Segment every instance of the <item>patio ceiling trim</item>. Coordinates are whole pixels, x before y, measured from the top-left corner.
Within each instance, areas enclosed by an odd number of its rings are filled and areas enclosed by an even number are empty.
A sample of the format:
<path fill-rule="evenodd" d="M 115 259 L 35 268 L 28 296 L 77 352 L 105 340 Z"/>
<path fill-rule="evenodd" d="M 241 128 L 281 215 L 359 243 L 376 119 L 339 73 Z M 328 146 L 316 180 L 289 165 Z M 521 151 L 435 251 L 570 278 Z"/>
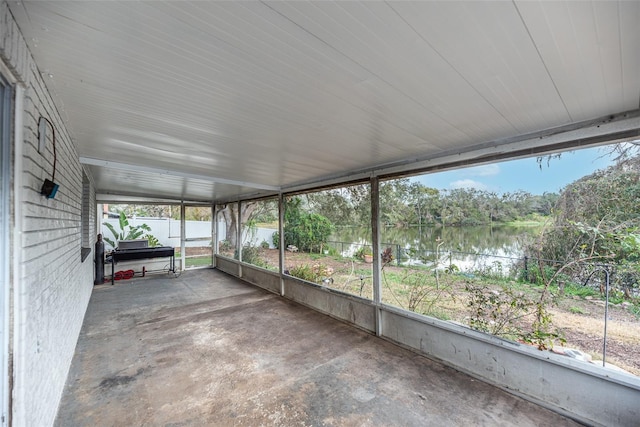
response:
<path fill-rule="evenodd" d="M 212 202 L 192 200 L 182 200 L 167 198 L 162 198 L 144 197 L 136 195 L 101 193 L 96 193 L 96 201 L 99 205 L 100 203 L 117 204 L 134 204 L 157 205 L 175 205 L 183 203 L 190 206 L 194 205 L 201 206 L 211 206 Z"/>
<path fill-rule="evenodd" d="M 86 157 L 80 157 L 80 163 L 84 164 L 114 169 L 129 171 L 144 172 L 154 174 L 171 176 L 194 179 L 210 182 L 248 187 L 256 189 L 276 192 L 280 190 L 280 187 L 262 184 L 228 179 L 205 175 L 189 173 L 178 171 L 131 164 L 104 160 Z"/>
<path fill-rule="evenodd" d="M 325 178 L 320 180 L 282 187 L 282 193 L 291 193 L 365 179 L 376 176 L 384 179 L 459 168 L 485 163 L 551 154 L 570 150 L 640 139 L 640 109 L 614 115 L 610 115 L 596 119 L 549 129 L 506 139 L 495 140 L 479 144 L 466 151 L 454 150 L 443 153 L 439 157 L 407 159 L 403 161 Z"/>

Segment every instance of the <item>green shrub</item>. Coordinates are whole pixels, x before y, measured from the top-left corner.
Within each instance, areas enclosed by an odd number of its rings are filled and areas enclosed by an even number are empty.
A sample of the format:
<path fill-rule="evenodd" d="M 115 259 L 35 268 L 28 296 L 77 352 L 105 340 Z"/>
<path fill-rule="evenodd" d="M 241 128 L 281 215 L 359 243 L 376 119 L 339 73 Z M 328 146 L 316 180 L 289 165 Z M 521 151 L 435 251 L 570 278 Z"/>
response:
<path fill-rule="evenodd" d="M 312 282 L 316 282 L 317 278 L 317 275 L 312 267 L 308 265 L 304 264 L 304 265 L 295 266 L 289 270 L 289 275 L 308 281 Z"/>
<path fill-rule="evenodd" d="M 553 347 L 555 339 L 564 344 L 565 340 L 560 331 L 552 325 L 552 317 L 547 308 L 548 301 L 544 299 L 533 299 L 522 292 L 518 292 L 509 287 L 505 286 L 495 289 L 485 285 L 479 286 L 467 283 L 465 289 L 469 294 L 467 305 L 470 310 L 469 326 L 473 329 L 510 339 L 520 340 L 536 346 L 541 350 Z"/>
<path fill-rule="evenodd" d="M 589 296 L 597 296 L 599 293 L 592 287 L 573 284 L 566 284 L 564 290 L 566 295 L 578 296 L 582 297 Z"/>
<path fill-rule="evenodd" d="M 354 252 L 354 258 L 360 259 L 364 259 L 365 254 L 366 255 L 373 255 L 373 252 L 371 247 L 367 245 L 362 245 L 364 246 L 359 247 L 359 249 Z"/>
<path fill-rule="evenodd" d="M 261 249 L 262 248 L 248 245 L 242 248 L 242 261 L 252 265 L 265 268 L 268 267 L 268 263 L 262 259 L 261 254 Z"/>
<path fill-rule="evenodd" d="M 485 264 L 477 268 L 472 273 L 487 279 L 492 279 L 503 280 L 505 277 L 505 272 L 502 263 L 499 261 L 494 261 L 488 265 Z"/>
<path fill-rule="evenodd" d="M 333 257 L 339 257 L 336 259 L 341 260 L 342 258 L 342 256 L 341 255 L 335 247 L 329 246 L 325 249 L 324 248 L 325 254 L 329 255 Z"/>
<path fill-rule="evenodd" d="M 297 222 L 286 226 L 285 227 L 286 244 L 298 247 L 300 251 L 307 252 L 320 251 L 322 246 L 325 245 L 329 237 L 333 231 L 333 225 L 326 217 L 316 214 L 312 214 L 302 213 Z"/>
<path fill-rule="evenodd" d="M 290 268 L 285 274 L 315 283 L 319 283 L 323 280 L 329 278 L 333 273 L 333 269 L 326 265 L 319 263 L 311 265 L 304 264 Z"/>
<path fill-rule="evenodd" d="M 541 269 L 539 264 L 533 262 L 525 269 L 520 269 L 518 276 L 518 280 L 538 285 L 545 285 L 548 280 L 553 277 L 556 270 L 552 267 L 548 265 L 544 265 Z M 570 277 L 564 274 L 559 274 L 554 279 L 554 283 L 561 282 L 570 282 Z"/>
<path fill-rule="evenodd" d="M 226 240 L 221 240 L 219 243 L 219 250 L 222 251 L 229 251 L 232 249 L 231 244 L 229 240 L 225 239 Z"/>
<path fill-rule="evenodd" d="M 333 225 L 327 217 L 314 213 L 308 213 L 301 210 L 301 198 L 295 197 L 286 202 L 285 215 L 284 232 L 285 236 L 283 244 L 286 246 L 293 245 L 303 252 L 321 251 L 334 229 Z"/>

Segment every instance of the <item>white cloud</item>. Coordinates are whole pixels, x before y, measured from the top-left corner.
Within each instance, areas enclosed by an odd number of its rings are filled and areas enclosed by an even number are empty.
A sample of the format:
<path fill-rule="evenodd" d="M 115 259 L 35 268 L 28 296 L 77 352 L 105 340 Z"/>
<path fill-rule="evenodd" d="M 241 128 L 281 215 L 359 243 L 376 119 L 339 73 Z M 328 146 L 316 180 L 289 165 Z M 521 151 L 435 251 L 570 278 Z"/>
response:
<path fill-rule="evenodd" d="M 487 164 L 489 165 L 476 166 L 465 170 L 465 175 L 470 176 L 494 176 L 500 174 L 500 166 L 497 164 Z"/>
<path fill-rule="evenodd" d="M 488 190 L 488 186 L 480 182 L 469 179 L 464 179 L 460 180 L 454 181 L 449 184 L 450 188 L 455 189 L 471 189 L 471 188 L 479 190 Z"/>

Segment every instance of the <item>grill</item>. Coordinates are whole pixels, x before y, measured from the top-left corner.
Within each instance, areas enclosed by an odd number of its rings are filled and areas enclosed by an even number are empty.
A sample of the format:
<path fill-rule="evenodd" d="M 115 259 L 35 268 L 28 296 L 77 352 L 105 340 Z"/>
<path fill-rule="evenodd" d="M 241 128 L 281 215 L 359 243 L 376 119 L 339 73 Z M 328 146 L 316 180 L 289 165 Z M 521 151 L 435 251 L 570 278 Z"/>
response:
<path fill-rule="evenodd" d="M 130 241 L 122 241 L 118 243 L 118 248 L 111 253 L 111 281 L 113 286 L 115 279 L 115 273 L 114 275 L 115 264 L 122 261 L 128 261 L 158 258 L 170 258 L 170 262 L 168 271 L 175 273 L 175 251 L 173 247 L 166 246 L 160 247 L 148 247 L 148 240 L 132 240 Z M 145 270 L 143 270 L 144 275 Z"/>

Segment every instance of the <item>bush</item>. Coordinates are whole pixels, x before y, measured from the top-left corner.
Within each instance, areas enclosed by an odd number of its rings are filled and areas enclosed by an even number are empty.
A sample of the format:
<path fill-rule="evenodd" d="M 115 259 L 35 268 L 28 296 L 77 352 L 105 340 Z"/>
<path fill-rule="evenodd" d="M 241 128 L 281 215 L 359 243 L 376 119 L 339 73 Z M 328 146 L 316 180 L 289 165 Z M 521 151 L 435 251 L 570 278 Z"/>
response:
<path fill-rule="evenodd" d="M 267 268 L 269 263 L 262 259 L 261 254 L 261 248 L 253 246 L 247 245 L 242 248 L 242 261 L 246 263 L 260 267 Z M 237 252 L 235 258 L 238 259 Z"/>
<path fill-rule="evenodd" d="M 557 329 L 553 327 L 551 314 L 547 311 L 547 300 L 534 300 L 522 292 L 518 292 L 509 287 L 503 286 L 494 290 L 486 285 L 478 286 L 467 283 L 464 289 L 470 294 L 466 305 L 470 309 L 469 326 L 473 329 L 510 339 L 519 340 L 536 346 L 541 350 L 553 347 L 555 339 L 564 344 L 565 340 Z"/>
<path fill-rule="evenodd" d="M 522 268 L 519 272 L 518 276 L 518 280 L 523 282 L 527 282 L 538 285 L 545 285 L 547 280 L 554 276 L 555 271 L 552 267 L 548 265 L 544 265 L 541 271 L 539 263 L 531 262 L 527 267 L 527 269 Z M 556 281 L 559 280 L 568 280 L 568 276 L 564 276 L 560 277 L 556 277 Z"/>
<path fill-rule="evenodd" d="M 473 273 L 486 279 L 503 280 L 505 279 L 505 272 L 502 263 L 499 261 L 493 261 L 490 265 L 484 264 L 476 268 Z M 455 268 L 450 272 L 455 274 L 457 266 L 453 265 Z"/>
<path fill-rule="evenodd" d="M 333 231 L 334 227 L 330 220 L 324 216 L 318 214 L 303 212 L 301 208 L 301 198 L 295 197 L 286 202 L 285 212 L 284 235 L 283 246 L 294 245 L 301 251 L 306 252 L 320 252 Z"/>
<path fill-rule="evenodd" d="M 320 251 L 322 246 L 326 244 L 330 235 L 333 231 L 333 224 L 325 217 L 321 215 L 302 213 L 298 218 L 298 222 L 285 226 L 286 245 L 295 245 L 300 250 L 305 252 Z"/>
<path fill-rule="evenodd" d="M 340 253 L 335 247 L 329 246 L 326 250 L 325 248 L 325 253 L 328 255 L 336 257 L 342 257 Z"/>
<path fill-rule="evenodd" d="M 284 273 L 310 282 L 319 283 L 319 282 L 329 278 L 334 273 L 333 268 L 320 263 L 311 265 L 304 264 L 290 268 L 290 269 Z"/>
<path fill-rule="evenodd" d="M 296 266 L 288 270 L 290 275 L 304 280 L 312 282 L 316 282 L 317 278 L 317 275 L 312 267 L 308 265 L 304 264 L 305 265 Z"/>
<path fill-rule="evenodd" d="M 229 240 L 225 239 L 226 240 L 221 240 L 219 243 L 219 250 L 222 251 L 230 251 L 232 248 L 231 244 Z"/>
<path fill-rule="evenodd" d="M 359 248 L 354 254 L 354 258 L 363 259 L 365 255 L 373 255 L 373 253 L 372 248 L 366 245 L 364 245 Z"/>
<path fill-rule="evenodd" d="M 597 291 L 592 287 L 580 285 L 572 283 L 568 283 L 564 288 L 565 295 L 577 296 L 582 297 L 591 296 L 595 296 L 599 295 Z"/>

